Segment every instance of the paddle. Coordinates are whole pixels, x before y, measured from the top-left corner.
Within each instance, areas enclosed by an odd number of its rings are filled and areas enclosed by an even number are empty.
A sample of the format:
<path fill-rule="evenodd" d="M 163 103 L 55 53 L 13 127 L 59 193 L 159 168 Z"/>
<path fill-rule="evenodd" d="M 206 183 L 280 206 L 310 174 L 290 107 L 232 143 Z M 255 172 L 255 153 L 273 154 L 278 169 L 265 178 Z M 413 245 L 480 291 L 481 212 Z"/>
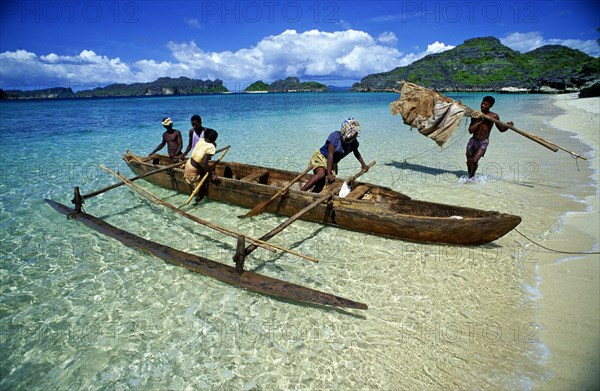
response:
<path fill-rule="evenodd" d="M 341 185 L 337 184 L 337 189 L 341 189 L 342 187 L 347 186 L 349 187 L 357 178 L 366 172 L 367 171 L 361 170 L 360 172 L 355 175 L 351 177 L 346 179 Z M 368 166 L 369 169 L 377 163 L 373 160 Z M 341 190 L 339 196 L 343 198 L 348 194 L 341 196 Z"/>
<path fill-rule="evenodd" d="M 187 199 L 185 203 L 180 206 L 179 208 L 181 208 L 185 206 L 190 203 L 193 198 L 194 198 L 201 188 L 201 187 L 210 174 L 210 172 L 207 172 L 203 177 L 199 183 L 197 184 L 189 198 Z M 218 159 L 215 164 L 219 163 L 222 159 L 227 153 L 229 151 L 230 145 L 226 146 L 228 147 L 223 148 L 224 152 L 223 153 Z"/>
<path fill-rule="evenodd" d="M 173 164 L 168 166 L 162 167 L 156 170 L 130 178 L 127 180 L 132 182 L 149 176 L 157 173 L 171 169 L 176 168 L 185 163 L 180 162 L 179 163 Z M 126 183 L 122 181 L 117 183 L 116 183 L 88 194 L 82 195 L 82 199 L 87 199 L 105 192 L 116 188 L 121 186 Z"/>
<path fill-rule="evenodd" d="M 307 213 L 325 201 L 335 196 L 342 185 L 341 183 L 337 183 L 327 190 L 328 193 L 318 198 L 313 202 L 289 218 L 284 222 L 272 230 L 260 237 L 260 240 L 266 241 L 270 239 Z M 346 180 L 351 183 L 367 171 L 361 168 L 361 171 Z M 246 248 L 245 256 L 249 254 L 257 248 L 255 245 L 251 245 Z M 368 166 L 369 169 L 377 163 L 373 161 Z"/>
<path fill-rule="evenodd" d="M 309 165 L 304 171 L 297 176 L 285 186 L 282 188 L 269 199 L 258 204 L 251 210 L 245 214 L 237 217 L 242 218 L 251 217 L 257 215 L 263 212 L 266 207 L 274 200 L 280 196 L 284 194 L 290 189 L 292 185 L 298 181 L 308 173 L 313 167 L 312 165 Z"/>

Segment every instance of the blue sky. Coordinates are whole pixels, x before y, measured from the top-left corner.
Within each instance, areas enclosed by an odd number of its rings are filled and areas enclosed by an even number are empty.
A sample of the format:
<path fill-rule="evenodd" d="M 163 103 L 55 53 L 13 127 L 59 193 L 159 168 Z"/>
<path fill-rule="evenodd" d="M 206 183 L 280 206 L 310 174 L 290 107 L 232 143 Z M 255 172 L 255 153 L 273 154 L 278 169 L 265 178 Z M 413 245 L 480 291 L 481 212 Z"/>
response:
<path fill-rule="evenodd" d="M 285 1 L 187 1 L 67 0 L 63 1 L 3 0 L 0 6 L 0 89 L 37 89 L 57 86 L 88 89 L 113 83 L 149 82 L 163 76 L 203 79 L 221 79 L 229 90 L 240 90 L 256 80 L 270 82 L 290 76 L 346 87 L 367 75 L 407 65 L 428 54 L 448 50 L 471 38 L 493 35 L 513 49 L 526 52 L 547 44 L 559 44 L 578 49 L 595 57 L 599 57 L 600 2 L 591 0 L 501 1 Z"/>

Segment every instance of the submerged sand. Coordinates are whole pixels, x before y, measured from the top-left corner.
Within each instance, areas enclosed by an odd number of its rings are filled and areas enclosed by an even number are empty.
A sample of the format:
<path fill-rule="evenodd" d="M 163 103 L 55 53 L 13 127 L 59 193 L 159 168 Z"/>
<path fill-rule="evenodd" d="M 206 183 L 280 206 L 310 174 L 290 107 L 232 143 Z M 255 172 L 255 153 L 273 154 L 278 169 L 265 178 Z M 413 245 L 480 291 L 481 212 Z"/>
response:
<path fill-rule="evenodd" d="M 596 254 L 585 255 L 550 252 L 541 252 L 537 269 L 540 279 L 540 303 L 537 317 L 542 331 L 541 338 L 548 350 L 546 366 L 548 370 L 545 382 L 536 385 L 535 389 L 542 390 L 600 390 L 600 265 L 600 255 Z M 600 118 L 600 98 L 590 98 L 578 99 L 576 95 L 564 95 L 555 97 L 554 104 L 565 112 L 549 122 L 551 126 L 576 133 L 581 140 L 593 147 L 593 152 L 587 155 L 587 162 L 580 161 L 579 165 L 589 164 L 592 171 L 591 181 L 596 188 L 596 194 L 586 197 L 587 211 L 569 213 L 564 217 L 560 230 L 552 235 L 543 245 L 549 248 L 574 253 L 597 252 L 600 235 L 598 179 L 600 170 L 598 157 Z"/>

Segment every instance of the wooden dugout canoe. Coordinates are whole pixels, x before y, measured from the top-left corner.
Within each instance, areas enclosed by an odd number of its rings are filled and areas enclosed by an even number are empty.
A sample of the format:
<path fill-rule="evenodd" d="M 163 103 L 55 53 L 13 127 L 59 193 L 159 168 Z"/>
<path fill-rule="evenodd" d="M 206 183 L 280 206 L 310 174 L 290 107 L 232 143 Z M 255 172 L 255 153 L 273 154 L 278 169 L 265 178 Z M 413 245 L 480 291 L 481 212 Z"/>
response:
<path fill-rule="evenodd" d="M 333 197 L 331 202 L 322 204 L 303 216 L 303 220 L 337 226 L 341 228 L 417 242 L 471 245 L 478 245 L 494 241 L 509 232 L 521 222 L 520 216 L 498 212 L 417 200 L 386 187 L 356 181 L 352 186 L 352 191 L 345 197 Z M 206 195 L 208 199 L 230 203 L 245 208 L 251 208 L 268 199 L 295 177 L 299 173 L 234 162 L 218 162 L 215 172 L 223 179 L 220 185 L 210 184 Z M 291 188 L 286 195 L 272 201 L 264 211 L 290 217 L 324 194 L 298 191 Z M 148 176 L 145 180 L 163 188 L 191 194 L 193 188 L 183 178 L 183 169 L 176 168 Z M 154 154 L 154 159 L 147 161 L 129 152 L 122 157 L 136 176 L 173 163 L 168 157 Z M 307 182 L 308 175 L 299 182 Z"/>
<path fill-rule="evenodd" d="M 208 276 L 223 282 L 255 292 L 294 301 L 315 304 L 357 309 L 368 309 L 366 304 L 358 302 L 277 279 L 249 271 L 245 271 L 241 274 L 237 273 L 235 268 L 209 259 L 175 249 L 140 237 L 134 234 L 118 228 L 94 216 L 84 212 L 74 213 L 74 209 L 49 199 L 45 199 L 46 203 L 59 212 L 83 223 L 87 226 L 99 232 L 115 239 L 130 247 L 139 249 L 163 259 L 171 263 Z"/>

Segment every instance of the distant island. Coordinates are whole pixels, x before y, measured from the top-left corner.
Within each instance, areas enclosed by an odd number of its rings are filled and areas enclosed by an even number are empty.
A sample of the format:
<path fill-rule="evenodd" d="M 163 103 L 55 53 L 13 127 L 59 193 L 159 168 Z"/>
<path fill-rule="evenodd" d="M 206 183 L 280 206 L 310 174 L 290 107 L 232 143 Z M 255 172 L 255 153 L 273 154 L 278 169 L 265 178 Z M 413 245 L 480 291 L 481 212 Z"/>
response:
<path fill-rule="evenodd" d="M 59 87 L 29 91 L 15 90 L 0 91 L 0 98 L 9 99 L 59 99 L 82 98 L 123 97 L 177 95 L 210 94 L 228 92 L 221 80 L 197 80 L 184 77 L 175 78 L 163 77 L 152 82 L 146 83 L 137 83 L 127 84 L 117 83 L 102 87 L 75 92 L 70 88 L 65 88 Z"/>
<path fill-rule="evenodd" d="M 468 39 L 462 44 L 450 50 L 427 56 L 407 66 L 399 67 L 387 72 L 369 75 L 353 85 L 352 91 L 366 92 L 371 91 L 390 91 L 399 89 L 399 81 L 406 80 L 439 91 L 488 91 L 511 92 L 565 92 L 582 90 L 586 86 L 594 86 L 598 91 L 600 76 L 600 59 L 592 57 L 578 50 L 558 45 L 547 45 L 526 53 L 521 53 L 501 44 L 497 38 L 491 37 Z"/>
<path fill-rule="evenodd" d="M 127 84 L 116 83 L 103 87 L 75 92 L 70 88 L 57 87 L 45 89 L 25 91 L 19 90 L 10 90 L 4 91 L 0 89 L 0 99 L 63 99 L 86 98 L 121 97 L 161 96 L 176 95 L 216 94 L 229 92 L 221 80 L 197 80 L 184 77 L 175 78 L 163 77 L 152 82 Z M 328 86 L 315 82 L 302 82 L 296 77 L 289 77 L 284 80 L 278 80 L 269 85 L 261 81 L 257 81 L 246 88 L 243 92 L 322 92 L 329 91 Z"/>
<path fill-rule="evenodd" d="M 288 77 L 283 80 L 278 80 L 269 85 L 260 80 L 247 87 L 244 91 L 247 92 L 326 92 L 330 90 L 326 85 L 316 82 L 309 81 L 307 82 L 302 82 L 296 77 Z"/>

